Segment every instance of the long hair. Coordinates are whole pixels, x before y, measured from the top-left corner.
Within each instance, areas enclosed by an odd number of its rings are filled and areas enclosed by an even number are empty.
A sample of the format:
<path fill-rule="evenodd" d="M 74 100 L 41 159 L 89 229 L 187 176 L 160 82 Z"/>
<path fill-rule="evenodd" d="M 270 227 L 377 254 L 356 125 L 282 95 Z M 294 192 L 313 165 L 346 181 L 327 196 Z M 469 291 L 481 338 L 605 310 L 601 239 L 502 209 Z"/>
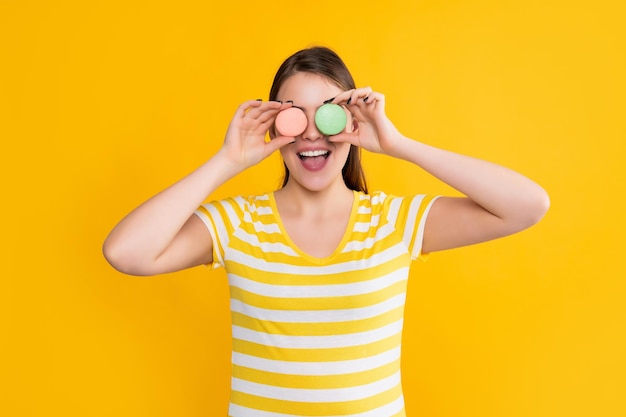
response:
<path fill-rule="evenodd" d="M 332 81 L 341 89 L 348 90 L 356 88 L 353 78 L 346 65 L 336 53 L 327 47 L 313 47 L 298 51 L 283 62 L 275 75 L 270 91 L 269 100 L 276 100 L 281 87 L 288 78 L 299 72 L 306 72 L 321 75 Z M 348 156 L 342 171 L 344 182 L 349 189 L 368 193 L 365 177 L 361 163 L 360 148 L 352 144 Z M 286 185 L 289 179 L 289 169 L 284 165 L 285 172 L 282 187 Z"/>

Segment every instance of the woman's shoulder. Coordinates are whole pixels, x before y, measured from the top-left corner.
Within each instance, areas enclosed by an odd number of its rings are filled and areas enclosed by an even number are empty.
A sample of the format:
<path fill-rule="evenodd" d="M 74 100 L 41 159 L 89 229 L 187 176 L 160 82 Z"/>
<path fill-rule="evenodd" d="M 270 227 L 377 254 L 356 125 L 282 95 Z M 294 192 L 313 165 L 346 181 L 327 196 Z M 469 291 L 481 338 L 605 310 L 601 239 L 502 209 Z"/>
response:
<path fill-rule="evenodd" d="M 359 191 L 355 192 L 361 204 L 364 205 L 374 206 L 383 205 L 396 198 L 398 198 L 397 196 L 389 194 L 381 190 L 378 190 L 366 193 Z"/>
<path fill-rule="evenodd" d="M 408 207 L 416 205 L 418 206 L 437 197 L 426 194 L 403 195 L 397 194 L 393 194 L 382 190 L 378 190 L 369 193 L 357 192 L 360 207 L 365 207 L 372 212 L 382 212 L 392 210 L 397 210 L 401 207 Z"/>
<path fill-rule="evenodd" d="M 247 213 L 254 213 L 258 212 L 271 211 L 272 204 L 271 199 L 272 198 L 271 193 L 264 193 L 266 194 L 248 195 L 239 195 L 215 198 L 201 206 L 208 210 L 216 210 L 219 212 L 229 213 L 232 215 L 239 217 L 243 216 Z"/>
<path fill-rule="evenodd" d="M 225 204 L 223 203 L 233 204 L 239 206 L 244 206 L 269 205 L 271 198 L 271 193 L 269 192 L 267 193 L 251 195 L 237 195 L 224 197 L 215 199 L 208 204 Z"/>

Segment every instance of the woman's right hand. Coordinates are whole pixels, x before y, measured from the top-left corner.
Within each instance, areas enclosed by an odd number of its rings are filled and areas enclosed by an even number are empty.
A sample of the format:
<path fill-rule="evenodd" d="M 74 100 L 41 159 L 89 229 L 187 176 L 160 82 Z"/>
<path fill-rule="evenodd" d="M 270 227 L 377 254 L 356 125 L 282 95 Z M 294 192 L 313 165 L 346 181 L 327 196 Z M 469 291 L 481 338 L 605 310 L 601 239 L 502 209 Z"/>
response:
<path fill-rule="evenodd" d="M 266 142 L 266 135 L 273 124 L 278 113 L 283 110 L 292 106 L 290 102 L 284 103 L 272 101 L 249 100 L 240 105 L 230 123 L 220 152 L 230 161 L 243 170 L 259 163 L 275 151 L 282 147 L 294 141 L 294 137 L 276 136 Z"/>

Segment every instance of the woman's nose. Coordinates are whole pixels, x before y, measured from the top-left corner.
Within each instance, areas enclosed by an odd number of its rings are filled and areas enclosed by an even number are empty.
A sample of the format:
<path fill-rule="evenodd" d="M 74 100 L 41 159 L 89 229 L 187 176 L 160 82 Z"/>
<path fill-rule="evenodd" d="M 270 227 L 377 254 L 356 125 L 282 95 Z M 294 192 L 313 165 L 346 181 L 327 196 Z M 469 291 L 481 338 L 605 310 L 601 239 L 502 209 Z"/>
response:
<path fill-rule="evenodd" d="M 315 123 L 315 114 L 309 115 L 307 113 L 307 123 L 306 127 L 304 131 L 301 135 L 302 139 L 307 140 L 313 141 L 318 140 L 323 138 L 324 136 L 318 129 Z"/>

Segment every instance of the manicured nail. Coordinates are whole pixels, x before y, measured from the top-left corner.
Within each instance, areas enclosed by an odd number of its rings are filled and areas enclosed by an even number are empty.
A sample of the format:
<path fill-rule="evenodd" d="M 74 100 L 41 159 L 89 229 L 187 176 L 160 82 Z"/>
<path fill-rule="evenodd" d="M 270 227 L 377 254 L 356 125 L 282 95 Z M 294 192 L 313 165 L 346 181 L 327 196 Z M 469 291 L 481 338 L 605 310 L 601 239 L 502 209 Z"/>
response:
<path fill-rule="evenodd" d="M 366 97 L 362 100 L 365 102 L 367 102 L 367 101 L 369 97 Z"/>
<path fill-rule="evenodd" d="M 326 104 L 331 102 L 336 98 L 334 97 L 330 99 L 324 101 L 323 104 Z"/>
<path fill-rule="evenodd" d="M 351 97 L 350 97 L 347 102 L 348 106 L 351 102 Z"/>

